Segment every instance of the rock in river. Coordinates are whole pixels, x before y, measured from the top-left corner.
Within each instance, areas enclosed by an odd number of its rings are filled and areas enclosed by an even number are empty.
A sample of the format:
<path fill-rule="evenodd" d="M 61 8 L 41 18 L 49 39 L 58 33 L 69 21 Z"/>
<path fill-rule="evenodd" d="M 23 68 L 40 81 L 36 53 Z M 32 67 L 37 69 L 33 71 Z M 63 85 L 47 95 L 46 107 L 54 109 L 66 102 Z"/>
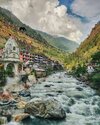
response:
<path fill-rule="evenodd" d="M 26 104 L 28 103 L 24 101 L 20 101 L 17 105 L 17 108 L 20 109 L 24 109 Z"/>
<path fill-rule="evenodd" d="M 21 114 L 19 114 L 13 115 L 13 119 L 14 121 L 19 122 L 27 118 L 28 116 L 29 118 L 29 114 L 25 113 Z"/>
<path fill-rule="evenodd" d="M 26 104 L 25 108 L 25 112 L 30 114 L 31 115 L 35 116 L 36 117 L 44 118 L 49 119 L 64 119 L 66 116 L 66 114 L 64 110 L 60 104 L 56 99 L 52 98 L 47 98 L 43 99 L 45 98 L 41 98 L 39 99 L 34 99 L 30 101 L 30 102 Z"/>
<path fill-rule="evenodd" d="M 23 90 L 19 92 L 19 95 L 25 97 L 31 96 L 31 94 L 29 90 Z"/>

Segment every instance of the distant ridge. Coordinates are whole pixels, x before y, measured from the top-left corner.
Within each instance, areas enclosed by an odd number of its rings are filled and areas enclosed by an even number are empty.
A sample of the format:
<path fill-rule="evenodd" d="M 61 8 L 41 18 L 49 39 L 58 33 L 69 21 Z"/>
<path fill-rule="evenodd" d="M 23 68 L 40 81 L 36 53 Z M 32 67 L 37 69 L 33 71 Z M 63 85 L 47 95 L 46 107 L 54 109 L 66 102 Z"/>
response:
<path fill-rule="evenodd" d="M 53 46 L 57 48 L 63 50 L 61 51 L 70 52 L 74 52 L 76 49 L 77 48 L 79 47 L 79 44 L 73 41 L 67 39 L 63 37 L 55 37 L 46 33 L 39 31 L 38 31 L 44 39 L 46 39 L 47 42 Z"/>
<path fill-rule="evenodd" d="M 92 30 L 89 36 L 87 37 L 89 38 L 87 38 L 83 41 L 79 47 L 76 52 L 76 54 L 80 53 L 80 57 L 81 56 L 87 59 L 91 57 L 90 56 L 94 54 L 95 52 L 100 51 L 100 21 L 99 21 Z"/>

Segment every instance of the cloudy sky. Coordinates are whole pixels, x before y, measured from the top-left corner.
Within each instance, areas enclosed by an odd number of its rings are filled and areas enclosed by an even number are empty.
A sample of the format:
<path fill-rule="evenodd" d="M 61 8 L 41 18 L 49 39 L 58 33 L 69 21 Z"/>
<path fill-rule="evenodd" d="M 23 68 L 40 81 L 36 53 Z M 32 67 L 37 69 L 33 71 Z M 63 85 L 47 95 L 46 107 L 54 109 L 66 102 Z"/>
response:
<path fill-rule="evenodd" d="M 87 37 L 91 30 L 97 22 L 100 21 L 100 0 L 0 0 L 0 6 L 5 8 L 9 10 L 13 13 L 23 22 L 27 24 L 33 28 L 36 29 L 46 32 L 50 34 L 61 36 L 63 36 L 71 40 L 75 41 L 79 43 L 85 39 Z"/>

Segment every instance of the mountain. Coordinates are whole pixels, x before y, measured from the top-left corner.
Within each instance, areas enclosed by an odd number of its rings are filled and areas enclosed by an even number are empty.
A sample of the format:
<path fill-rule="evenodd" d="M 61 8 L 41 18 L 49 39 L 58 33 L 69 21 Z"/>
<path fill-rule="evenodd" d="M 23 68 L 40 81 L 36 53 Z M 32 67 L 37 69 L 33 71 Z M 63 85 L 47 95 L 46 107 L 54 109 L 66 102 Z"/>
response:
<path fill-rule="evenodd" d="M 79 48 L 77 49 L 76 54 L 76 55 L 80 54 L 80 56 L 87 60 L 91 58 L 91 54 L 92 56 L 95 52 L 100 51 L 100 22 L 98 22 L 92 30 L 90 34 L 87 39 L 84 40 L 81 44 Z"/>
<path fill-rule="evenodd" d="M 2 18 L 6 20 L 8 22 L 15 25 L 20 26 L 22 25 L 22 22 L 15 16 L 9 11 L 1 7 L 0 8 L 0 18 Z"/>
<path fill-rule="evenodd" d="M 74 52 L 79 45 L 80 44 L 78 44 L 75 42 L 67 39 L 63 37 L 56 37 L 40 31 L 39 32 L 44 39 L 46 39 L 47 42 L 51 45 L 57 48 L 63 50 L 61 51 L 70 52 Z"/>
<path fill-rule="evenodd" d="M 100 22 L 98 22 L 92 30 L 89 36 L 85 39 L 74 53 L 66 57 L 66 61 L 65 62 L 68 68 L 71 68 L 69 69 L 77 67 L 79 65 L 85 65 L 83 64 L 87 65 L 87 63 L 89 63 L 91 61 L 92 57 L 95 53 L 100 52 Z"/>
<path fill-rule="evenodd" d="M 35 30 L 24 24 L 15 16 L 9 11 L 0 7 L 0 48 L 3 48 L 6 42 L 9 37 L 9 34 L 11 34 L 16 40 L 21 48 L 31 48 L 30 52 L 31 50 L 34 54 L 35 53 L 47 56 L 48 57 L 51 59 L 59 61 L 60 63 L 64 63 L 63 62 L 64 53 L 52 46 L 40 35 L 42 34 L 40 34 Z M 21 31 L 20 28 L 25 28 L 25 31 Z"/>

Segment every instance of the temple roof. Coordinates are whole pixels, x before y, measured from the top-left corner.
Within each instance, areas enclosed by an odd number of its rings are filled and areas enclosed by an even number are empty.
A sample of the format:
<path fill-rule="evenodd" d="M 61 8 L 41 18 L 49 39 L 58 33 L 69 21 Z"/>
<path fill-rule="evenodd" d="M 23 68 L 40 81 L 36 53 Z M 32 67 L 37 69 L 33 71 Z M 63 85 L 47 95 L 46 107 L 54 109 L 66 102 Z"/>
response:
<path fill-rule="evenodd" d="M 9 45 L 13 46 L 18 47 L 18 45 L 15 40 L 15 38 L 14 40 L 11 36 L 6 43 L 5 46 L 5 48 Z"/>

